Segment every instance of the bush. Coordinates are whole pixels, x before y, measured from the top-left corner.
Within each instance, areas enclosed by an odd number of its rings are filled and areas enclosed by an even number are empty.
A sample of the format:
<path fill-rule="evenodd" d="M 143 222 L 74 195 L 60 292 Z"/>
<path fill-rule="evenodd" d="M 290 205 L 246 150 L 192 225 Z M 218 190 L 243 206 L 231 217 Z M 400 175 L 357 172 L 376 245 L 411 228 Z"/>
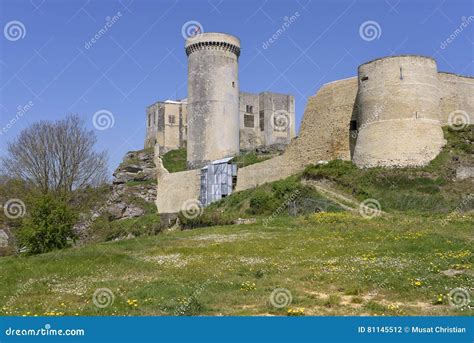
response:
<path fill-rule="evenodd" d="M 214 226 L 225 225 L 229 225 L 233 224 L 235 217 L 226 213 L 218 211 L 206 211 L 206 210 L 199 215 L 194 218 L 191 217 L 185 213 L 181 212 L 178 215 L 179 221 L 181 225 L 184 229 L 192 229 L 202 227 Z"/>
<path fill-rule="evenodd" d="M 28 212 L 28 216 L 23 221 L 18 234 L 18 240 L 21 247 L 26 247 L 29 254 L 36 254 L 48 252 L 57 249 L 62 249 L 67 247 L 71 240 L 75 240 L 76 236 L 73 231 L 73 227 L 77 219 L 77 215 L 73 212 L 65 202 L 56 198 L 51 195 L 43 195 L 33 200 L 31 208 Z"/>

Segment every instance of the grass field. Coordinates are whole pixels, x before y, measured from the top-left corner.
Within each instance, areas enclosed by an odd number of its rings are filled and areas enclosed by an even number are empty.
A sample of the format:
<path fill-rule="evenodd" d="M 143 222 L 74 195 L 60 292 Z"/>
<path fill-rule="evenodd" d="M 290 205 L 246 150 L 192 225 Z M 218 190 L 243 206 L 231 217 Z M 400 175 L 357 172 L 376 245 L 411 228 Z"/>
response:
<path fill-rule="evenodd" d="M 2 300 L 1 315 L 473 315 L 468 306 L 458 307 L 449 305 L 447 293 L 456 288 L 471 289 L 473 284 L 472 216 L 451 216 L 448 222 L 443 217 L 421 216 L 414 217 L 391 214 L 369 219 L 345 212 L 313 214 L 308 216 L 276 218 L 264 227 L 260 219 L 256 224 L 207 228 L 184 231 L 169 231 L 160 235 L 91 245 L 30 257 L 8 257 L 0 259 L 0 296 Z M 455 271 L 456 276 L 445 276 L 446 270 Z M 281 294 L 272 297 L 274 289 Z"/>
<path fill-rule="evenodd" d="M 155 208 L 151 205 L 142 217 L 111 222 L 98 217 L 93 226 L 94 239 L 83 246 L 35 256 L 13 256 L 0 258 L 0 315 L 335 315 L 474 315 L 473 228 L 473 179 L 456 180 L 456 166 L 473 164 L 474 125 L 460 131 L 444 130 L 448 143 L 439 156 L 426 167 L 418 168 L 360 170 L 348 161 L 332 161 L 326 165 L 309 166 L 303 173 L 234 194 L 206 208 L 199 217 L 188 219 L 180 215 L 182 227 L 194 230 L 162 230 Z M 286 202 L 294 196 L 326 204 L 325 212 L 315 213 L 312 207 L 308 213 L 303 201 L 298 216 L 289 216 Z M 380 216 L 366 218 L 358 212 L 359 202 L 375 199 L 382 211 Z M 185 168 L 185 155 L 179 151 L 166 153 L 165 164 L 172 172 Z M 258 163 L 259 156 L 249 155 L 239 157 L 242 164 Z M 255 224 L 230 225 L 238 218 L 256 218 Z M 89 202 L 100 196 L 83 194 Z"/>

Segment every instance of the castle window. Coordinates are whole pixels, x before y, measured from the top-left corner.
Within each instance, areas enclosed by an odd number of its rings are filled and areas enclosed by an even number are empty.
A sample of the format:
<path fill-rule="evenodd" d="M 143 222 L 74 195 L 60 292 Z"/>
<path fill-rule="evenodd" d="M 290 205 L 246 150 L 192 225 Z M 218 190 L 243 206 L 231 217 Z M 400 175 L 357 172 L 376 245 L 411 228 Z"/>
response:
<path fill-rule="evenodd" d="M 366 81 L 370 78 L 367 76 L 363 76 L 361 79 L 362 82 Z"/>
<path fill-rule="evenodd" d="M 244 117 L 244 127 L 254 128 L 254 115 L 249 115 L 245 114 Z"/>
<path fill-rule="evenodd" d="M 175 117 L 174 115 L 170 115 L 169 114 L 168 119 L 169 124 L 175 124 Z"/>
<path fill-rule="evenodd" d="M 148 114 L 148 127 L 152 126 L 151 125 L 151 114 Z"/>
<path fill-rule="evenodd" d="M 400 67 L 400 80 L 403 80 L 403 74 L 402 67 Z"/>
<path fill-rule="evenodd" d="M 355 120 L 351 120 L 350 123 L 350 130 L 353 131 L 357 130 L 357 121 Z"/>
<path fill-rule="evenodd" d="M 264 131 L 264 112 L 262 109 L 259 113 L 259 121 L 260 131 Z"/>
<path fill-rule="evenodd" d="M 235 88 L 235 83 L 236 82 L 232 81 L 232 87 Z"/>
<path fill-rule="evenodd" d="M 253 113 L 253 106 L 249 105 L 246 105 L 246 112 L 249 113 Z"/>

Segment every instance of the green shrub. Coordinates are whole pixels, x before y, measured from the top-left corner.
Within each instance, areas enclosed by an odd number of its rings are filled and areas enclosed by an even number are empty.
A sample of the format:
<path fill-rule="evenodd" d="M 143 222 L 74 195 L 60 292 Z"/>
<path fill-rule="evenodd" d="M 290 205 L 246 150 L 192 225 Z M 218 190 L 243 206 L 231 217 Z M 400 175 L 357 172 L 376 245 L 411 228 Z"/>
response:
<path fill-rule="evenodd" d="M 181 212 L 178 215 L 179 221 L 181 225 L 184 229 L 192 229 L 200 227 L 216 226 L 221 225 L 231 225 L 236 218 L 234 216 L 218 211 L 205 211 L 193 218 L 185 213 Z"/>
<path fill-rule="evenodd" d="M 18 240 L 21 247 L 26 247 L 29 254 L 36 254 L 48 252 L 57 249 L 62 249 L 68 247 L 71 240 L 74 241 L 76 237 L 73 231 L 73 227 L 77 219 L 76 213 L 70 209 L 67 203 L 51 195 L 43 195 L 33 200 L 31 209 L 28 209 L 28 215 L 23 221 L 18 234 Z"/>

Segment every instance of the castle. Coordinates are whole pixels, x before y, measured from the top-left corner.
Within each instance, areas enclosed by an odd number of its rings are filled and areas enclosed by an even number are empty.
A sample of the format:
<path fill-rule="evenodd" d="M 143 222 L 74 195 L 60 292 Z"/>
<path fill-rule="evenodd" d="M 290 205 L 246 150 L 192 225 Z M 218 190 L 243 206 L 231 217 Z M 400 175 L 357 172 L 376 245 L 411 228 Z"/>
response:
<path fill-rule="evenodd" d="M 217 200 L 222 196 L 288 177 L 303 170 L 307 165 L 335 159 L 352 160 L 359 168 L 425 166 L 438 155 L 445 143 L 442 126 L 456 123 L 460 120 L 464 123 L 474 123 L 474 78 L 446 73 L 438 72 L 436 61 L 429 57 L 409 55 L 380 58 L 360 65 L 356 77 L 331 82 L 323 85 L 316 95 L 308 99 L 299 135 L 291 140 L 293 128 L 288 131 L 288 126 L 294 126 L 294 120 L 283 119 L 287 131 L 271 130 L 269 139 L 266 135 L 257 136 L 262 116 L 253 117 L 253 128 L 245 127 L 246 117 L 251 111 L 242 111 L 242 106 L 256 104 L 255 95 L 250 95 L 255 101 L 247 100 L 247 94 L 239 93 L 238 74 L 238 59 L 240 52 L 240 42 L 236 37 L 218 33 L 205 33 L 188 39 L 185 47 L 188 58 L 187 143 L 187 161 L 189 170 L 171 174 L 162 166 L 159 154 L 155 148 L 158 171 L 157 205 L 159 213 L 175 213 L 186 208 L 190 201 L 203 201 L 203 194 L 209 194 L 222 185 L 226 192 L 212 199 Z M 270 143 L 279 138 L 291 139 L 283 154 L 262 162 L 238 169 L 227 166 L 242 147 L 242 138 L 251 146 L 255 144 L 252 139 L 244 138 L 256 135 L 263 144 Z M 284 112 L 295 108 L 285 107 L 281 113 L 279 108 L 272 104 L 267 114 L 264 104 L 263 127 L 275 127 L 279 120 L 276 116 L 290 117 Z"/>
<path fill-rule="evenodd" d="M 215 160 L 236 155 L 242 150 L 253 150 L 262 146 L 286 146 L 295 135 L 295 101 L 292 95 L 264 92 L 257 94 L 247 93 L 239 91 L 238 62 L 240 51 L 240 40 L 233 36 L 221 33 L 205 33 L 187 39 L 185 50 L 188 57 L 188 96 L 187 100 L 157 102 L 147 108 L 147 136 L 145 142 L 145 148 L 157 145 L 159 155 L 178 148 L 187 148 L 187 161 L 190 169 L 204 166 Z"/>
<path fill-rule="evenodd" d="M 261 147 L 272 147 L 281 150 L 295 137 L 295 126 L 290 124 L 295 122 L 295 105 L 294 96 L 290 95 L 271 92 L 262 92 L 258 94 L 243 92 L 239 92 L 239 137 L 240 151 L 251 151 Z M 146 108 L 147 132 L 145 142 L 145 148 L 156 147 L 161 155 L 169 151 L 187 147 L 187 131 L 188 127 L 187 116 L 187 99 L 172 101 L 174 100 L 159 101 Z"/>

